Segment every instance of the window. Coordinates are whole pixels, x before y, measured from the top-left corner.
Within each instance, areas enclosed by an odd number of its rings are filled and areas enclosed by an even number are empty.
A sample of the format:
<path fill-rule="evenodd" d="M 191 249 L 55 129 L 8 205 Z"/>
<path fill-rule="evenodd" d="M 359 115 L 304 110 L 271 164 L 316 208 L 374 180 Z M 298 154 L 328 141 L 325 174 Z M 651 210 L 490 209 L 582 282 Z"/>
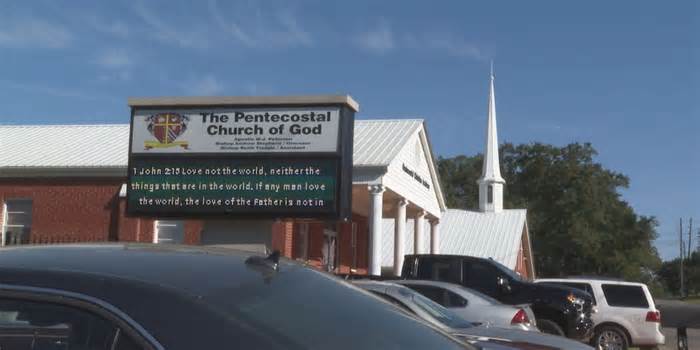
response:
<path fill-rule="evenodd" d="M 410 288 L 414 290 L 433 301 L 443 306 L 446 306 L 446 302 L 445 297 L 444 290 L 436 287 L 431 286 L 419 285 L 406 285 Z"/>
<path fill-rule="evenodd" d="M 405 285 L 444 307 L 451 308 L 460 308 L 465 306 L 468 304 L 467 300 L 458 295 L 457 294 L 443 288 L 432 286 L 409 284 L 405 284 Z"/>
<path fill-rule="evenodd" d="M 464 307 L 468 305 L 468 301 L 464 298 L 459 295 L 448 290 L 446 290 L 447 298 L 447 303 L 446 307 L 451 308 L 460 308 Z"/>
<path fill-rule="evenodd" d="M 184 221 L 180 220 L 157 220 L 155 223 L 154 243 L 159 243 L 182 244 L 184 241 Z"/>
<path fill-rule="evenodd" d="M 492 204 L 493 202 L 493 187 L 492 185 L 488 185 L 487 188 L 487 202 L 488 204 Z"/>
<path fill-rule="evenodd" d="M 13 299 L 0 299 L 0 348 L 5 349 L 27 350 L 42 349 L 66 349 L 107 350 L 115 349 L 128 350 L 141 349 L 134 342 L 121 332 L 119 328 L 106 319 L 82 310 L 56 304 Z"/>
<path fill-rule="evenodd" d="M 646 296 L 641 286 L 621 285 L 603 284 L 602 289 L 609 306 L 644 308 L 648 308 L 649 306 Z"/>
<path fill-rule="evenodd" d="M 457 283 L 461 283 L 460 276 L 461 272 L 460 265 L 460 261 L 457 259 L 443 258 L 426 257 L 424 258 L 419 258 L 417 275 L 419 279 L 424 279 L 442 281 Z"/>
<path fill-rule="evenodd" d="M 564 285 L 570 287 L 585 291 L 591 295 L 593 299 L 593 304 L 596 305 L 596 301 L 594 293 L 590 284 L 586 283 L 564 282 L 556 282 L 556 284 Z"/>
<path fill-rule="evenodd" d="M 494 267 L 476 260 L 465 260 L 463 270 L 463 280 L 465 281 L 464 285 L 488 295 L 496 297 L 499 293 L 499 290 L 497 284 L 497 278 L 503 274 L 501 273 Z"/>
<path fill-rule="evenodd" d="M 8 245 L 25 244 L 29 243 L 32 219 L 32 199 L 12 199 L 5 202 L 3 222 L 2 233 L 2 245 Z"/>

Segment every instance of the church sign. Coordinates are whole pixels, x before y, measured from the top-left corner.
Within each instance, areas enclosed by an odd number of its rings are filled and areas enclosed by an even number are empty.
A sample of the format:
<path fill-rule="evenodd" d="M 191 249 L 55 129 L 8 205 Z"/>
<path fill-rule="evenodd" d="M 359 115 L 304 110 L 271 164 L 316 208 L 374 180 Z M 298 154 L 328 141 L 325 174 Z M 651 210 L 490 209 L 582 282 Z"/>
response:
<path fill-rule="evenodd" d="M 242 98 L 133 99 L 129 101 L 132 109 L 127 197 L 127 213 L 136 216 L 167 217 L 195 217 L 208 216 L 232 218 L 267 217 L 320 217 L 332 219 L 341 219 L 350 217 L 353 122 L 357 106 L 351 98 L 343 96 L 321 96 L 316 97 Z"/>

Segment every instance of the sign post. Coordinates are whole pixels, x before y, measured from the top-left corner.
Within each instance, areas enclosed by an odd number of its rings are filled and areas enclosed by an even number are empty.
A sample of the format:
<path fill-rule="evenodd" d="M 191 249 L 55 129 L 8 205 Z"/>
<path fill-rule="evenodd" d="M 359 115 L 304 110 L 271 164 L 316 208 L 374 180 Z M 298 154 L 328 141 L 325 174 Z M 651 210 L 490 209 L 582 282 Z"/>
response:
<path fill-rule="evenodd" d="M 127 214 L 132 216 L 165 217 L 277 218 L 282 217 L 322 218 L 331 220 L 348 219 L 351 214 L 352 149 L 354 114 L 359 107 L 349 96 L 301 96 L 297 97 L 250 97 L 130 99 L 131 123 L 127 201 Z"/>

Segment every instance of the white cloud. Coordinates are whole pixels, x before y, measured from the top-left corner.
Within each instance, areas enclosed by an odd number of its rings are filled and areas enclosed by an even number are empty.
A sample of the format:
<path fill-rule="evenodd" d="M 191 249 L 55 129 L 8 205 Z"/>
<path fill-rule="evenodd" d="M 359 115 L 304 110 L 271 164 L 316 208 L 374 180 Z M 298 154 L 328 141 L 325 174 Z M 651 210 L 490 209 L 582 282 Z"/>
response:
<path fill-rule="evenodd" d="M 430 34 L 420 33 L 404 32 L 396 33 L 386 21 L 382 19 L 378 23 L 373 29 L 363 32 L 356 36 L 353 40 L 358 47 L 364 50 L 379 54 L 383 54 L 393 50 L 405 49 L 412 50 L 429 50 L 457 57 L 470 58 L 482 61 L 486 59 L 487 55 L 476 45 L 464 39 L 449 33 L 434 33 Z"/>
<path fill-rule="evenodd" d="M 119 69 L 131 67 L 133 63 L 133 59 L 130 53 L 125 49 L 116 48 L 112 48 L 103 51 L 98 55 L 94 61 L 94 63 L 104 68 L 111 69 Z"/>
<path fill-rule="evenodd" d="M 202 96 L 218 95 L 225 89 L 224 85 L 217 79 L 211 75 L 207 75 L 200 78 L 192 79 L 181 85 L 183 90 L 189 95 Z"/>
<path fill-rule="evenodd" d="M 479 47 L 460 38 L 456 38 L 448 35 L 436 36 L 430 37 L 425 40 L 425 44 L 430 48 L 443 51 L 452 56 L 472 58 L 478 60 L 482 60 L 486 59 L 486 56 Z"/>
<path fill-rule="evenodd" d="M 201 49 L 210 47 L 210 42 L 206 33 L 201 27 L 193 27 L 187 26 L 185 28 L 179 23 L 168 23 L 163 21 L 161 17 L 151 11 L 141 3 L 137 3 L 134 10 L 139 17 L 150 27 L 149 31 L 154 39 L 162 43 L 176 45 L 185 48 Z M 186 22 L 187 25 L 192 22 Z"/>
<path fill-rule="evenodd" d="M 72 34 L 67 30 L 64 26 L 37 18 L 15 18 L 11 19 L 5 18 L 0 18 L 0 47 L 25 48 L 63 48 L 69 45 L 73 38 Z"/>
<path fill-rule="evenodd" d="M 215 23 L 222 31 L 230 36 L 238 43 L 244 46 L 253 48 L 308 47 L 314 43 L 312 35 L 301 27 L 296 17 L 292 12 L 280 10 L 276 11 L 274 16 L 266 16 L 256 2 L 249 2 L 247 8 L 236 8 L 224 10 L 220 8 L 215 0 L 209 0 L 209 11 Z"/>
<path fill-rule="evenodd" d="M 108 20 L 97 16 L 93 14 L 85 16 L 87 21 L 95 30 L 100 32 L 115 36 L 121 38 L 125 38 L 129 36 L 130 32 L 129 26 L 126 23 L 119 20 Z"/>
<path fill-rule="evenodd" d="M 354 41 L 363 49 L 380 54 L 386 53 L 396 48 L 396 44 L 393 32 L 389 25 L 385 21 L 381 21 L 378 26 L 357 36 Z"/>
<path fill-rule="evenodd" d="M 64 98 L 72 98 L 86 100 L 104 100 L 119 101 L 116 97 L 109 95 L 102 95 L 90 92 L 63 87 L 58 88 L 49 85 L 32 83 L 21 83 L 12 81 L 0 80 L 0 88 L 7 88 L 24 92 L 36 95 L 43 95 Z"/>

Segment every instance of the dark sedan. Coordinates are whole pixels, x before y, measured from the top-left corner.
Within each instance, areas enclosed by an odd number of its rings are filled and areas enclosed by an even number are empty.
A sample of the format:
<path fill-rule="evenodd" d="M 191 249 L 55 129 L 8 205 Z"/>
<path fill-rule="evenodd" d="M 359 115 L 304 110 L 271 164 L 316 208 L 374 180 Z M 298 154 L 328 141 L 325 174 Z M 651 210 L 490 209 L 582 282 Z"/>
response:
<path fill-rule="evenodd" d="M 107 244 L 103 245 L 35 246 L 0 249 L 0 349 L 114 349 L 119 350 L 148 349 L 471 349 L 443 332 L 411 317 L 389 304 L 334 277 L 288 260 L 261 256 L 225 249 L 156 245 Z"/>

